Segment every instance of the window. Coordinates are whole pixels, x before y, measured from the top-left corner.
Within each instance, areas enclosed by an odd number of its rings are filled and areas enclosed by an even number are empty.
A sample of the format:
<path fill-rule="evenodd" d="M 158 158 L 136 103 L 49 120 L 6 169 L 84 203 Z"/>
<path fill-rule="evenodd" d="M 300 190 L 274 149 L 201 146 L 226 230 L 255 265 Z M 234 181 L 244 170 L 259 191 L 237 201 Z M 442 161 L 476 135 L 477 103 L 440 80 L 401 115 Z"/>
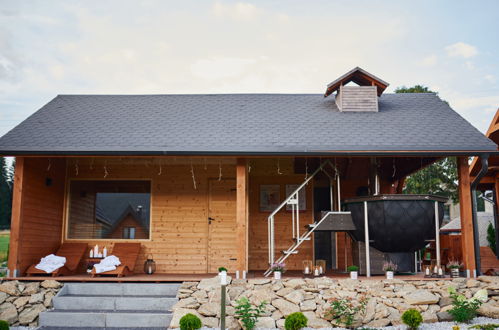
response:
<path fill-rule="evenodd" d="M 115 181 L 111 180 L 91 181 L 86 181 L 75 180 L 70 183 L 67 237 L 71 239 L 148 239 L 150 226 L 150 181 Z"/>
<path fill-rule="evenodd" d="M 135 227 L 125 227 L 123 230 L 123 238 L 126 239 L 134 239 L 135 237 Z"/>

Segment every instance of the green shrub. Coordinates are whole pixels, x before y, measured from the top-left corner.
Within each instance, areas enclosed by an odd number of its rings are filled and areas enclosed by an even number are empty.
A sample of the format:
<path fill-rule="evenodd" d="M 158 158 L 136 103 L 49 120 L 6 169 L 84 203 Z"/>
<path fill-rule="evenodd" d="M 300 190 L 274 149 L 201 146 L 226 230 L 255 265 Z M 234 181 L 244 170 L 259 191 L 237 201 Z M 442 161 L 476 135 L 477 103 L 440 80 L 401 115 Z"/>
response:
<path fill-rule="evenodd" d="M 347 269 L 348 272 L 354 272 L 359 270 L 359 267 L 355 265 L 350 265 L 352 266 L 348 266 Z"/>
<path fill-rule="evenodd" d="M 333 299 L 331 302 L 331 307 L 326 313 L 326 318 L 330 320 L 334 325 L 339 327 L 343 326 L 349 328 L 353 325 L 356 314 L 364 312 L 367 304 L 367 300 L 365 297 L 361 297 L 357 303 L 356 303 L 350 299 L 345 298 L 339 299 Z"/>
<path fill-rule="evenodd" d="M 202 325 L 200 318 L 193 314 L 189 313 L 188 313 L 181 318 L 179 322 L 180 328 L 182 330 L 194 330 L 199 329 L 203 326 Z"/>
<path fill-rule="evenodd" d="M 454 321 L 462 323 L 468 322 L 477 316 L 477 310 L 482 305 L 482 301 L 476 298 L 466 299 L 465 295 L 459 295 L 453 287 L 448 288 L 452 302 L 452 308 L 448 312 L 452 316 Z"/>
<path fill-rule="evenodd" d="M 423 321 L 422 315 L 421 314 L 418 310 L 414 309 L 410 309 L 408 310 L 407 310 L 403 313 L 401 318 L 404 324 L 406 324 L 409 328 L 410 329 L 417 329 L 419 326 Z"/>
<path fill-rule="evenodd" d="M 491 222 L 488 226 L 487 229 L 487 239 L 489 247 L 490 247 L 495 255 L 496 252 L 496 240 L 495 229 Z"/>
<path fill-rule="evenodd" d="M 243 297 L 236 302 L 237 304 L 235 308 L 235 314 L 240 320 L 243 324 L 246 330 L 250 330 L 254 329 L 256 323 L 258 318 L 264 313 L 267 302 L 263 301 L 260 305 L 255 307 L 251 305 L 247 297 Z"/>
<path fill-rule="evenodd" d="M 219 267 L 218 270 L 218 272 L 226 271 L 227 273 L 227 268 L 223 267 Z"/>
<path fill-rule="evenodd" d="M 469 327 L 469 329 L 489 330 L 494 330 L 499 328 L 499 324 L 479 324 Z"/>
<path fill-rule="evenodd" d="M 9 330 L 10 326 L 9 328 L 9 324 L 8 322 L 4 320 L 0 320 L 0 330 Z"/>
<path fill-rule="evenodd" d="M 286 330 L 298 330 L 303 328 L 307 326 L 308 320 L 304 314 L 300 312 L 296 312 L 291 314 L 286 317 L 284 326 Z"/>

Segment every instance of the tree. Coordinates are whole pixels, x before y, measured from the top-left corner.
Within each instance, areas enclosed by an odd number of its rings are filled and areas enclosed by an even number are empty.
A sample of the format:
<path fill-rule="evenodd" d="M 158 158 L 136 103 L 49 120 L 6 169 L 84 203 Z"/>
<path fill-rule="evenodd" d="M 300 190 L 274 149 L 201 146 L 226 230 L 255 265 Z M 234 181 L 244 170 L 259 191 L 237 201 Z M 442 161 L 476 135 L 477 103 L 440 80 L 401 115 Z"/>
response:
<path fill-rule="evenodd" d="M 488 226 L 487 229 L 487 239 L 489 247 L 491 248 L 495 255 L 496 251 L 496 240 L 495 229 L 491 222 Z"/>
<path fill-rule="evenodd" d="M 13 172 L 11 168 L 4 157 L 0 157 L 0 229 L 6 229 L 10 228 L 11 213 L 12 199 L 12 190 Z"/>
<path fill-rule="evenodd" d="M 456 159 L 453 157 L 445 158 L 430 165 L 407 177 L 403 192 L 409 194 L 435 194 L 445 196 L 451 198 L 453 202 L 459 202 L 458 193 L 458 183 Z M 435 93 L 425 86 L 421 85 L 416 85 L 411 87 L 402 86 L 395 89 L 395 93 Z"/>
<path fill-rule="evenodd" d="M 456 160 L 455 157 L 449 157 L 436 162 L 408 176 L 406 180 L 403 192 L 407 194 L 434 194 L 448 197 L 455 203 L 459 202 L 458 193 L 458 181 Z"/>

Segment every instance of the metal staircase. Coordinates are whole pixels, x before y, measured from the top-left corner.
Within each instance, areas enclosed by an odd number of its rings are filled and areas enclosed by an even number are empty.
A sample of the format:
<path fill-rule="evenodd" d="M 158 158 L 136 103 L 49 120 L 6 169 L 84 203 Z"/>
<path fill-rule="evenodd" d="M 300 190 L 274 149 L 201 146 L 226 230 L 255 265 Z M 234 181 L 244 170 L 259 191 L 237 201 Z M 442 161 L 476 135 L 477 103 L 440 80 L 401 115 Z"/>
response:
<path fill-rule="evenodd" d="M 295 190 L 268 216 L 268 235 L 269 257 L 269 268 L 265 271 L 264 276 L 268 276 L 272 273 L 271 268 L 272 264 L 284 262 L 290 255 L 297 254 L 299 246 L 305 241 L 310 241 L 312 233 L 331 215 L 338 214 L 350 214 L 350 212 L 342 212 L 340 201 L 340 178 L 337 168 L 327 159 Z M 307 230 L 303 233 L 300 233 L 300 211 L 299 194 L 307 185 L 319 172 L 323 172 L 330 180 L 330 196 L 331 210 L 335 209 L 333 199 L 333 181 L 336 181 L 337 197 L 337 204 L 336 211 L 325 212 L 320 220 L 306 226 Z M 288 205 L 291 206 L 293 244 L 287 250 L 281 251 L 281 255 L 275 260 L 275 215 L 283 208 Z M 328 167 L 334 171 L 332 175 L 327 171 Z"/>

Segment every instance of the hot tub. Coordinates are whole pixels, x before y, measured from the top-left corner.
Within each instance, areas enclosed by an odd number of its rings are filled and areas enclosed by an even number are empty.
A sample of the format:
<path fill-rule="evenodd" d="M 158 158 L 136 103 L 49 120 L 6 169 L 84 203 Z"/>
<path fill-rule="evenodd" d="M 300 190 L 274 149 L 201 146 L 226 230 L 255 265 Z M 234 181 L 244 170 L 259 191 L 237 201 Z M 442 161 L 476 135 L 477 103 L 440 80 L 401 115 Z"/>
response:
<path fill-rule="evenodd" d="M 430 240 L 435 240 L 435 201 L 438 205 L 439 228 L 442 222 L 444 214 L 444 203 L 448 201 L 446 197 L 431 195 L 409 195 L 400 194 L 396 195 L 382 195 L 359 197 L 345 200 L 344 205 L 345 209 L 351 213 L 356 230 L 352 231 L 354 238 L 359 241 L 364 241 L 364 202 L 367 202 L 370 245 L 382 252 L 413 252 L 423 248 Z"/>

